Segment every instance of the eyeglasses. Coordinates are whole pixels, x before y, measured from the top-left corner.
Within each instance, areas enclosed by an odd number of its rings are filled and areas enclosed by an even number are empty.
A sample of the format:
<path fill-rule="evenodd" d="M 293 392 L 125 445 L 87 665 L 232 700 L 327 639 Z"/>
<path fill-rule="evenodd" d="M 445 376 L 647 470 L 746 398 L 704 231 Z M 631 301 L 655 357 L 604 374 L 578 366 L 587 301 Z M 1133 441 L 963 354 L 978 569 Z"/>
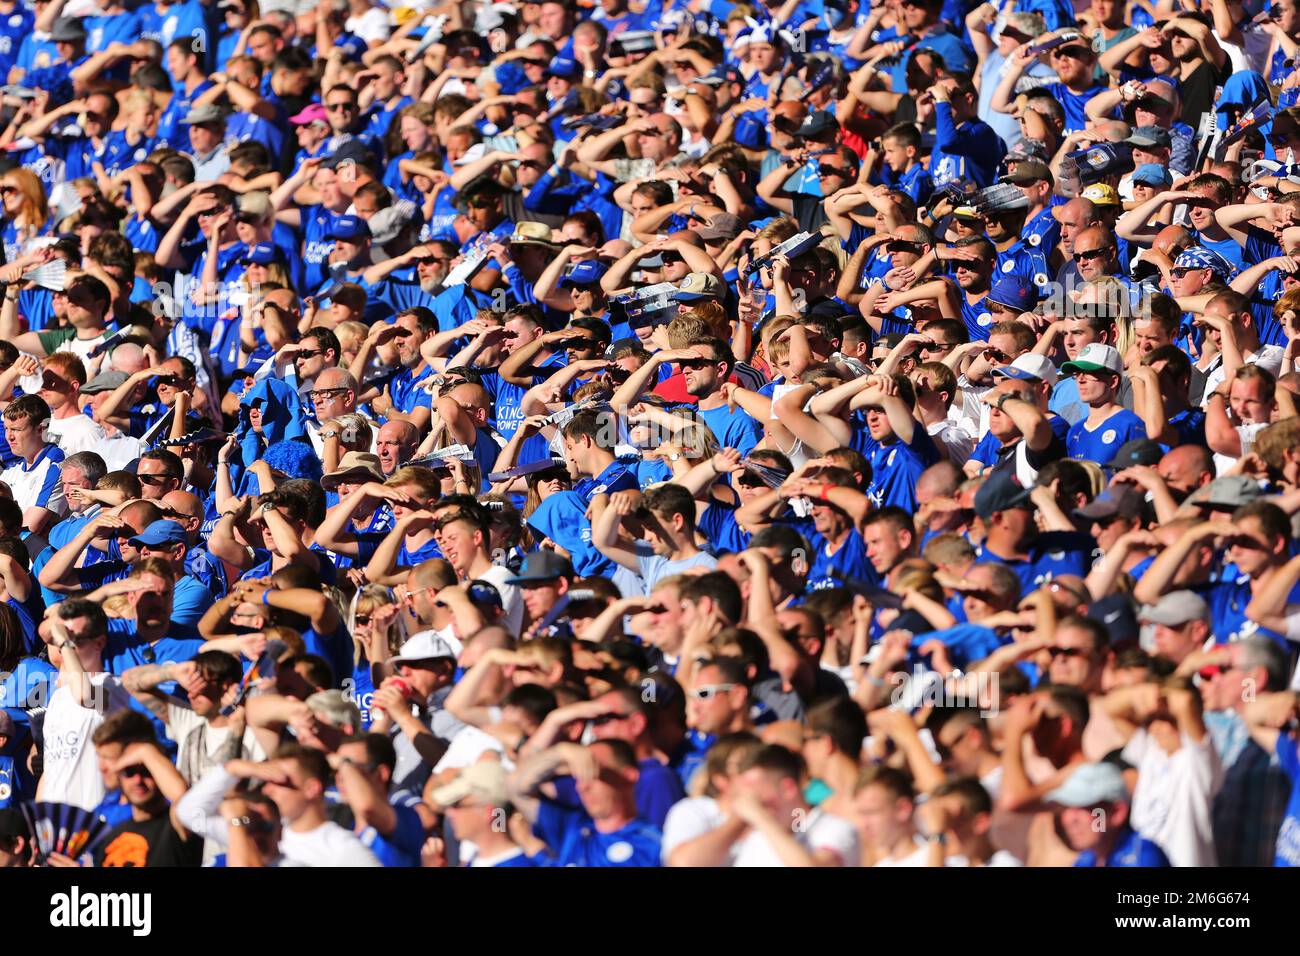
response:
<path fill-rule="evenodd" d="M 326 400 L 334 395 L 340 395 L 350 390 L 348 387 L 331 388 L 315 390 L 310 393 L 310 397 L 313 402 L 318 402 Z"/>
<path fill-rule="evenodd" d="M 1073 256 L 1073 260 L 1076 264 L 1088 260 L 1100 258 L 1106 254 L 1106 250 L 1102 249 L 1094 249 L 1090 250 L 1077 250 Z"/>
<path fill-rule="evenodd" d="M 735 688 L 736 684 L 726 683 L 727 684 L 707 685 L 694 689 L 689 692 L 689 696 L 697 700 L 708 700 L 718 695 L 729 691 Z"/>

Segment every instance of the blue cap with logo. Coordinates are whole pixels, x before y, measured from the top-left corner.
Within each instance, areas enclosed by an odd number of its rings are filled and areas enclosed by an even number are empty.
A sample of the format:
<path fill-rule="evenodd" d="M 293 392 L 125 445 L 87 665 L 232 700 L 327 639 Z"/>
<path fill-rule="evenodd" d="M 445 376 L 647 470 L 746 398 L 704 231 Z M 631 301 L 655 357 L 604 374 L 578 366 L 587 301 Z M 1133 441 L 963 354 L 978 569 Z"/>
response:
<path fill-rule="evenodd" d="M 1038 300 L 1037 290 L 1033 283 L 1024 277 L 1016 275 L 1003 275 L 994 282 L 988 294 L 989 301 L 1012 308 L 1019 312 L 1031 311 L 1037 304 Z"/>
<path fill-rule="evenodd" d="M 280 260 L 281 256 L 276 246 L 271 243 L 257 243 L 247 249 L 240 261 L 243 265 L 256 264 L 265 266 Z"/>
<path fill-rule="evenodd" d="M 179 523 L 166 519 L 161 519 L 151 523 L 140 534 L 129 539 L 130 543 L 137 547 L 156 547 L 184 542 L 186 538 L 185 531 Z"/>
<path fill-rule="evenodd" d="M 336 219 L 329 233 L 331 239 L 341 239 L 347 241 L 354 241 L 365 238 L 369 238 L 371 234 L 369 227 L 366 221 L 357 216 L 345 215 Z"/>
<path fill-rule="evenodd" d="M 545 74 L 548 78 L 552 76 L 571 80 L 581 75 L 582 71 L 577 61 L 566 57 L 555 56 L 546 67 Z"/>
<path fill-rule="evenodd" d="M 599 282 L 609 267 L 597 260 L 582 260 L 573 264 L 559 282 L 560 287 L 589 285 Z"/>

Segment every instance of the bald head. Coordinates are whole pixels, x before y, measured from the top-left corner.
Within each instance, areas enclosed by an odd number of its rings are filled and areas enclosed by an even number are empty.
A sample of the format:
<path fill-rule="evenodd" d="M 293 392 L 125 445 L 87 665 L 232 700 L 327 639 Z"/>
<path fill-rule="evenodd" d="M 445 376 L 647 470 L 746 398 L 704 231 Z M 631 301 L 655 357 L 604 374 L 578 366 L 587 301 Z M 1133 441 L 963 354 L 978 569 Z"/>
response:
<path fill-rule="evenodd" d="M 1192 243 L 1191 235 L 1185 227 L 1177 225 L 1171 225 L 1165 227 L 1158 232 L 1153 242 L 1153 248 L 1165 253 L 1173 258 L 1180 252 L 1189 247 Z"/>
<path fill-rule="evenodd" d="M 358 386 L 355 378 L 348 370 L 341 367 L 331 367 L 323 370 L 317 377 L 314 384 L 317 389 L 326 389 L 345 388 L 350 389 L 355 393 Z"/>
<path fill-rule="evenodd" d="M 163 518 L 162 510 L 153 502 L 141 499 L 126 504 L 119 513 L 120 517 L 131 527 L 136 534 L 142 533 L 149 525 Z"/>
<path fill-rule="evenodd" d="M 144 370 L 148 365 L 148 361 L 142 347 L 134 343 L 124 343 L 113 350 L 110 357 L 110 364 L 112 369 L 131 375 Z"/>

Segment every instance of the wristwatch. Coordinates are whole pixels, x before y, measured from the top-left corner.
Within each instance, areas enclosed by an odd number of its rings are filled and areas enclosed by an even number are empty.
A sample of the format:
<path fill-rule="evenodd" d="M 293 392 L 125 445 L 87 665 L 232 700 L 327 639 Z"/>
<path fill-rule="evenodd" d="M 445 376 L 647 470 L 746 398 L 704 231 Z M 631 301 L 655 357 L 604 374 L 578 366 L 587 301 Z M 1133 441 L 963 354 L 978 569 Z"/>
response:
<path fill-rule="evenodd" d="M 275 506 L 273 502 L 269 501 L 265 501 L 261 507 L 261 511 L 264 513 L 268 512 L 274 509 Z"/>
<path fill-rule="evenodd" d="M 946 844 L 947 840 L 946 833 L 941 832 L 939 833 L 931 834 L 927 836 L 928 843 L 937 843 L 941 845 Z"/>
<path fill-rule="evenodd" d="M 227 821 L 229 826 L 235 828 L 251 826 L 252 821 L 250 815 L 241 815 L 243 816 L 232 817 Z"/>

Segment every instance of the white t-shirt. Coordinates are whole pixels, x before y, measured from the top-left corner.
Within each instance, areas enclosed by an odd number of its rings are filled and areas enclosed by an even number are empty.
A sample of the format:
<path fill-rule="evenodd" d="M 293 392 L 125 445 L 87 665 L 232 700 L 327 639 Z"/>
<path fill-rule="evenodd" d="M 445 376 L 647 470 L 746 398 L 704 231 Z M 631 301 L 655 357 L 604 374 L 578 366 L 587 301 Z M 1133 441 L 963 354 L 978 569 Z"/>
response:
<path fill-rule="evenodd" d="M 369 44 L 385 40 L 389 37 L 391 30 L 389 13 L 385 8 L 376 6 L 371 8 L 360 16 L 350 16 L 345 22 L 345 29 L 350 33 L 364 40 Z"/>
<path fill-rule="evenodd" d="M 446 751 L 432 770 L 435 775 L 449 769 L 461 769 L 478 761 L 483 754 L 490 751 L 502 755 L 502 763 L 508 770 L 513 768 L 513 764 L 504 758 L 505 750 L 504 745 L 495 737 L 472 725 L 465 725 L 451 740 Z"/>
<path fill-rule="evenodd" d="M 915 850 L 902 858 L 885 857 L 875 863 L 874 867 L 925 867 L 929 865 L 929 842 L 919 833 L 914 836 Z"/>
<path fill-rule="evenodd" d="M 1222 769 L 1209 733 L 1198 743 L 1182 734 L 1179 749 L 1170 755 L 1143 729 L 1139 729 L 1123 750 L 1123 759 L 1139 769 L 1138 781 L 1133 794 L 1131 812 L 1132 825 L 1140 835 L 1158 844 L 1174 866 L 1212 867 L 1217 865 L 1212 822 L 1213 797 L 1222 783 Z"/>
<path fill-rule="evenodd" d="M 510 578 L 516 576 L 508 567 L 499 564 L 477 578 L 496 586 L 502 597 L 506 625 L 512 634 L 519 635 L 522 629 L 524 607 L 520 590 L 517 586 L 505 583 Z"/>
<path fill-rule="evenodd" d="M 926 427 L 930 436 L 951 461 L 960 467 L 968 461 L 975 444 L 974 438 L 966 429 L 963 424 L 966 419 L 949 418 Z"/>
<path fill-rule="evenodd" d="M 853 824 L 844 819 L 827 813 L 818 808 L 809 811 L 806 824 L 794 832 L 795 839 L 809 851 L 828 850 L 836 852 L 846 866 L 855 866 L 859 864 L 860 852 L 857 831 Z M 735 844 L 735 854 L 732 865 L 738 867 L 777 867 L 785 865 L 769 842 L 760 832 L 752 831 Z"/>
<path fill-rule="evenodd" d="M 143 450 L 140 440 L 119 432 L 111 435 L 98 423 L 84 414 L 62 419 L 51 419 L 48 428 L 51 438 L 67 456 L 84 451 L 92 451 L 102 456 L 109 471 L 121 470 L 139 457 Z"/>
<path fill-rule="evenodd" d="M 304 866 L 335 867 L 380 867 L 380 863 L 371 851 L 365 847 L 356 835 L 330 820 L 310 831 L 296 832 L 286 826 L 283 830 L 280 843 L 280 851 L 286 857 Z"/>
<path fill-rule="evenodd" d="M 997 850 L 983 866 L 988 867 L 1023 867 L 1024 863 L 1006 850 Z M 944 867 L 965 867 L 969 865 L 967 857 L 959 855 L 945 857 Z"/>
<path fill-rule="evenodd" d="M 131 698 L 118 678 L 105 672 L 88 675 L 92 688 L 86 708 L 76 703 L 67 687 L 59 686 L 51 696 L 43 727 L 43 744 L 44 766 L 40 792 L 41 801 L 72 804 L 91 811 L 103 800 L 105 793 L 91 737 L 109 714 L 130 706 Z"/>
<path fill-rule="evenodd" d="M 666 866 L 671 852 L 684 843 L 699 837 L 715 829 L 725 821 L 725 815 L 713 797 L 702 796 L 680 800 L 671 807 L 664 821 L 662 844 L 662 861 Z"/>

